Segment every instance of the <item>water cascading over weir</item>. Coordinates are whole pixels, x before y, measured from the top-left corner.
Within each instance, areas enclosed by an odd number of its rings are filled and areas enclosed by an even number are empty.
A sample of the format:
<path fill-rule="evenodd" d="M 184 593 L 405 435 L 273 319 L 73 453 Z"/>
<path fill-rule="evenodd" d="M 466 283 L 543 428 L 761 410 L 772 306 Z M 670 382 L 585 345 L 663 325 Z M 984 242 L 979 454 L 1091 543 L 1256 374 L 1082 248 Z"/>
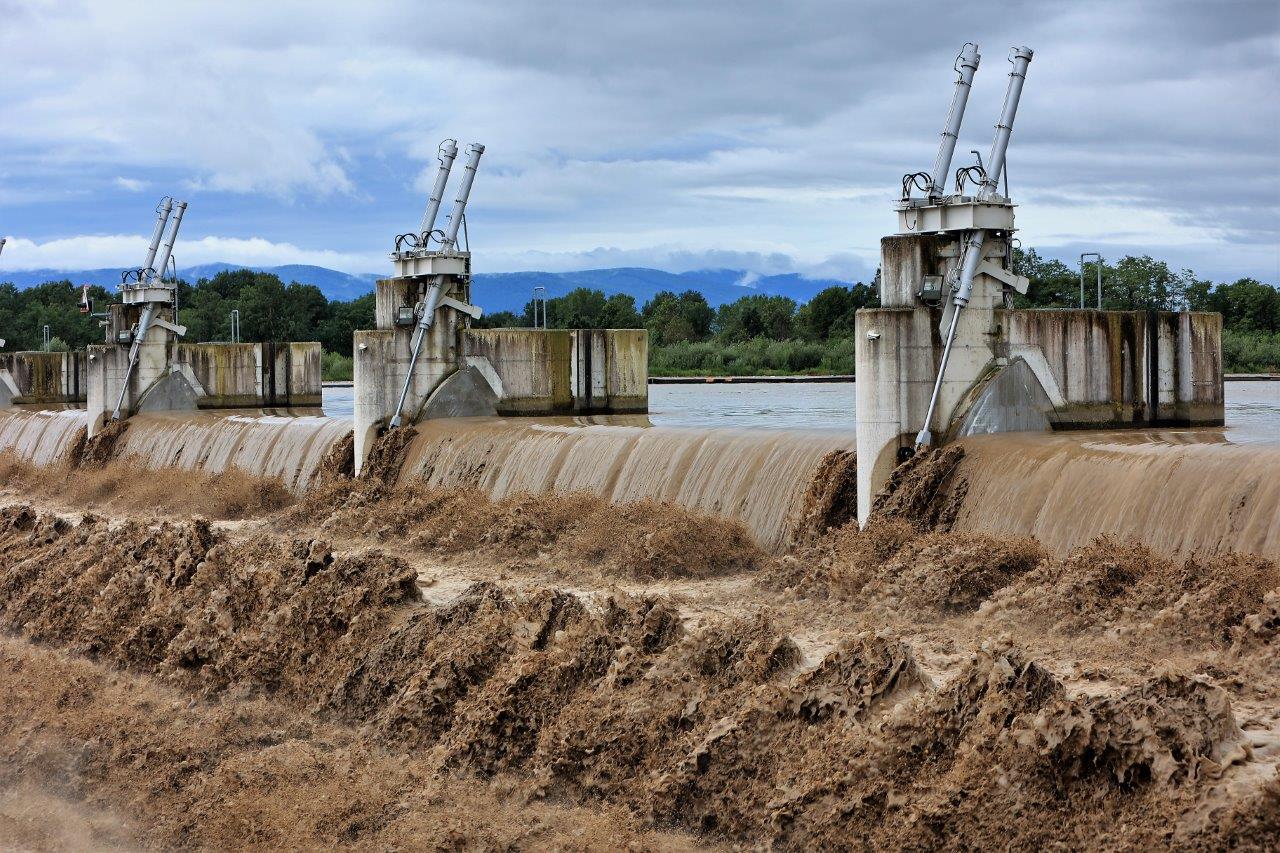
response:
<path fill-rule="evenodd" d="M 456 142 L 447 139 L 439 148 L 439 167 L 420 229 L 397 236 L 393 277 L 376 282 L 376 329 L 354 334 L 354 441 L 356 470 L 363 470 L 370 448 L 391 430 L 414 427 L 398 482 L 477 487 L 498 498 L 519 492 L 586 491 L 617 502 L 650 499 L 666 500 L 740 520 L 768 547 L 781 548 L 796 526 L 804 493 L 825 455 L 833 449 L 849 450 L 852 436 L 749 430 L 687 430 L 653 427 L 643 415 L 648 411 L 647 332 L 642 329 L 473 329 L 481 310 L 471 303 L 471 253 L 458 243 L 465 234 L 465 209 L 483 146 L 471 145 L 452 214 L 443 230 L 434 226 L 457 150 Z"/>

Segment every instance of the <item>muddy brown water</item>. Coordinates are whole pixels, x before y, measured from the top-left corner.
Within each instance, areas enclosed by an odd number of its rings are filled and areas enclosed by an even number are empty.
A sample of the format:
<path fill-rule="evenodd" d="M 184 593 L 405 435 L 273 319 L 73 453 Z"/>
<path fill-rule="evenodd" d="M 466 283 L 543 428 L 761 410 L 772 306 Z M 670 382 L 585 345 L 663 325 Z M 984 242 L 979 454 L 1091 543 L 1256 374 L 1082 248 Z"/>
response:
<path fill-rule="evenodd" d="M 409 447 L 400 482 L 476 486 L 498 499 L 518 492 L 587 491 L 618 503 L 642 499 L 663 500 L 742 521 L 764 547 L 779 551 L 790 540 L 803 511 L 803 497 L 824 455 L 853 448 L 850 384 L 843 386 L 655 386 L 655 413 L 648 418 L 470 419 L 425 424 Z M 970 488 L 957 521 L 958 529 L 1037 537 L 1058 554 L 1106 532 L 1138 539 L 1169 553 L 1236 549 L 1276 557 L 1280 548 L 1280 383 L 1228 383 L 1228 425 L 1225 429 L 1000 436 L 966 440 L 970 453 L 960 472 Z M 326 454 L 351 431 L 350 421 L 313 413 L 249 411 L 151 414 L 134 417 L 117 454 L 146 468 L 172 467 L 216 473 L 237 468 L 277 478 L 296 493 L 307 489 Z M 59 460 L 87 422 L 84 409 L 47 410 L 16 408 L 0 413 L 0 450 L 39 465 Z M 847 429 L 768 429 L 761 424 L 832 426 L 848 396 Z"/>
<path fill-rule="evenodd" d="M 587 491 L 617 503 L 646 499 L 665 501 L 741 521 L 765 548 L 781 550 L 800 521 L 804 496 L 824 457 L 833 450 L 853 450 L 853 436 L 823 431 L 667 428 L 634 425 L 621 418 L 597 424 L 572 418 L 525 420 L 488 418 L 442 420 L 419 424 L 399 477 L 402 484 L 418 479 L 432 486 L 475 485 L 498 499 L 520 492 Z"/>
<path fill-rule="evenodd" d="M 968 490 L 956 520 L 955 529 L 1000 534 L 1033 535 L 1059 556 L 1103 533 L 1142 541 L 1160 551 L 1171 554 L 1245 552 L 1280 559 L 1280 444 L 1234 444 L 1217 430 L 1188 430 L 1172 432 L 1019 433 L 973 437 L 961 441 L 967 452 L 955 475 L 966 480 Z"/>

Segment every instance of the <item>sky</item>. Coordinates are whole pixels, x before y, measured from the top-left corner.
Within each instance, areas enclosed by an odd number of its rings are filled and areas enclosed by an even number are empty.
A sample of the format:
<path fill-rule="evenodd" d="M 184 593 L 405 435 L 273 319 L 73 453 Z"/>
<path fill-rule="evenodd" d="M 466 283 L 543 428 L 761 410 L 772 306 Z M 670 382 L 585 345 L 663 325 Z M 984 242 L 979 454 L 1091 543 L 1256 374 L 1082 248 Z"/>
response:
<path fill-rule="evenodd" d="M 877 266 L 879 238 L 893 232 L 901 175 L 931 167 L 952 91 L 954 59 L 964 41 L 977 42 L 983 52 L 954 165 L 973 163 L 970 148 L 987 152 L 1006 85 L 1011 45 L 1035 49 L 1009 151 L 1008 169 L 1022 245 L 1052 256 L 1150 254 L 1219 281 L 1249 276 L 1280 284 L 1280 6 L 1272 0 L 1078 0 L 1074 2 L 942 2 L 577 0 L 432 2 L 57 2 L 0 0 L 0 235 L 8 236 L 0 270 L 141 265 L 159 197 L 170 195 L 190 203 L 175 256 L 182 266 L 218 261 L 256 265 L 311 263 L 355 273 L 386 272 L 394 236 L 417 228 L 443 138 L 486 144 L 467 217 L 476 272 L 648 266 L 677 272 L 710 267 L 868 281 Z"/>

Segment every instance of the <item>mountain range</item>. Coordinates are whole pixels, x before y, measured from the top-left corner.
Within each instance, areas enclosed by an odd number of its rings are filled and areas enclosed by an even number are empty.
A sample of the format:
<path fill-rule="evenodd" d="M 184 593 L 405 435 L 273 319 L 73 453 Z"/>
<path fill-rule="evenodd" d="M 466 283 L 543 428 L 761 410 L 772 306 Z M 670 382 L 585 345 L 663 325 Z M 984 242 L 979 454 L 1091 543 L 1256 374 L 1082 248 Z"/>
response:
<path fill-rule="evenodd" d="M 639 307 L 663 289 L 679 293 L 689 289 L 701 292 L 713 307 L 753 294 L 787 296 L 802 304 L 827 287 L 850 283 L 829 279 L 809 279 L 794 273 L 762 277 L 743 270 L 717 269 L 672 273 L 654 269 L 625 267 L 555 273 L 548 272 L 478 273 L 473 278 L 473 300 L 488 312 L 509 311 L 520 313 L 531 297 L 534 286 L 545 286 L 548 297 L 560 296 L 578 287 L 598 289 L 609 295 L 623 293 L 631 295 Z M 191 283 L 225 270 L 246 268 L 278 275 L 284 281 L 316 285 L 329 300 L 349 301 L 372 291 L 379 274 L 352 274 L 317 266 L 295 265 L 252 267 L 226 263 L 211 263 L 179 269 L 180 276 Z M 0 283 L 11 282 L 21 289 L 48 281 L 68 279 L 77 285 L 89 283 L 113 289 L 120 282 L 119 268 L 88 270 L 58 270 L 0 271 Z"/>

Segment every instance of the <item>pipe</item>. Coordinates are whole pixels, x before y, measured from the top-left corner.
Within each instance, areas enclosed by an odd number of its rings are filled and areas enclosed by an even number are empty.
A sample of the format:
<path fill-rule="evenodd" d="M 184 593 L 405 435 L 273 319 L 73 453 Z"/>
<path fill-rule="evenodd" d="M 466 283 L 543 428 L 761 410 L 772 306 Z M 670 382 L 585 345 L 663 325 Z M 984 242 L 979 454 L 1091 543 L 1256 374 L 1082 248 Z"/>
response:
<path fill-rule="evenodd" d="M 442 250 L 448 250 L 454 247 L 461 224 L 480 158 L 486 147 L 479 143 L 474 143 L 468 147 L 468 158 L 453 209 L 449 217 L 448 229 L 442 244 Z"/>
<path fill-rule="evenodd" d="M 124 399 L 129 387 L 132 373 L 138 359 L 141 345 L 148 331 L 157 308 L 157 302 L 146 302 L 138 324 L 138 329 L 131 344 L 129 358 L 119 395 L 112 416 L 112 420 L 120 420 Z"/>
<path fill-rule="evenodd" d="M 986 175 L 979 198 L 988 198 L 997 192 L 1000 178 L 1004 168 L 1008 145 L 1028 67 L 1034 52 L 1025 46 L 1015 50 L 1003 108 L 988 158 Z"/>
<path fill-rule="evenodd" d="M 953 312 L 941 361 L 923 426 L 916 438 L 916 448 L 926 448 L 932 445 L 931 426 L 935 415 L 940 392 L 958 324 L 959 315 L 970 299 L 975 275 L 981 260 L 986 231 L 980 228 L 972 232 L 966 244 L 959 275 L 958 285 L 952 298 Z M 1024 47 L 1015 50 L 1010 78 L 1000 119 L 988 158 L 988 167 L 978 195 L 979 200 L 989 199 L 996 193 L 1026 75 L 1033 53 L 1031 49 Z"/>
<path fill-rule="evenodd" d="M 2 254 L 5 245 L 7 241 L 7 238 L 0 238 L 0 254 Z"/>
<path fill-rule="evenodd" d="M 1084 285 L 1085 277 L 1084 268 L 1085 258 L 1090 256 L 1097 259 L 1097 307 L 1100 311 L 1102 307 L 1102 256 L 1096 252 L 1085 252 L 1080 255 L 1079 267 L 1080 287 L 1080 308 L 1085 309 L 1085 296 Z"/>
<path fill-rule="evenodd" d="M 433 282 L 427 285 L 427 290 L 424 298 L 422 314 L 415 330 L 410 361 L 395 413 L 390 422 L 390 427 L 397 428 L 402 425 L 402 413 L 413 378 L 414 370 L 425 338 L 433 323 L 435 313 L 443 291 L 442 276 L 437 276 Z"/>
<path fill-rule="evenodd" d="M 965 43 L 954 66 L 958 73 L 952 100 L 941 137 L 940 147 L 933 166 L 931 180 L 930 198 L 935 200 L 944 194 L 947 178 L 975 74 L 980 62 L 977 43 Z"/>
<path fill-rule="evenodd" d="M 157 208 L 157 219 L 149 245 L 146 259 L 142 268 L 144 275 L 146 270 L 152 269 L 160 243 L 161 238 L 174 204 L 172 197 L 165 196 Z"/>
<path fill-rule="evenodd" d="M 439 166 L 432 191 L 420 225 L 421 244 L 424 248 L 435 223 L 452 166 L 458 150 L 456 140 L 447 139 L 440 144 L 438 151 Z"/>
<path fill-rule="evenodd" d="M 185 201 L 176 202 L 171 229 L 161 248 L 159 264 L 159 277 L 162 282 L 170 258 L 187 205 Z M 149 262 L 147 269 L 154 269 Z"/>

